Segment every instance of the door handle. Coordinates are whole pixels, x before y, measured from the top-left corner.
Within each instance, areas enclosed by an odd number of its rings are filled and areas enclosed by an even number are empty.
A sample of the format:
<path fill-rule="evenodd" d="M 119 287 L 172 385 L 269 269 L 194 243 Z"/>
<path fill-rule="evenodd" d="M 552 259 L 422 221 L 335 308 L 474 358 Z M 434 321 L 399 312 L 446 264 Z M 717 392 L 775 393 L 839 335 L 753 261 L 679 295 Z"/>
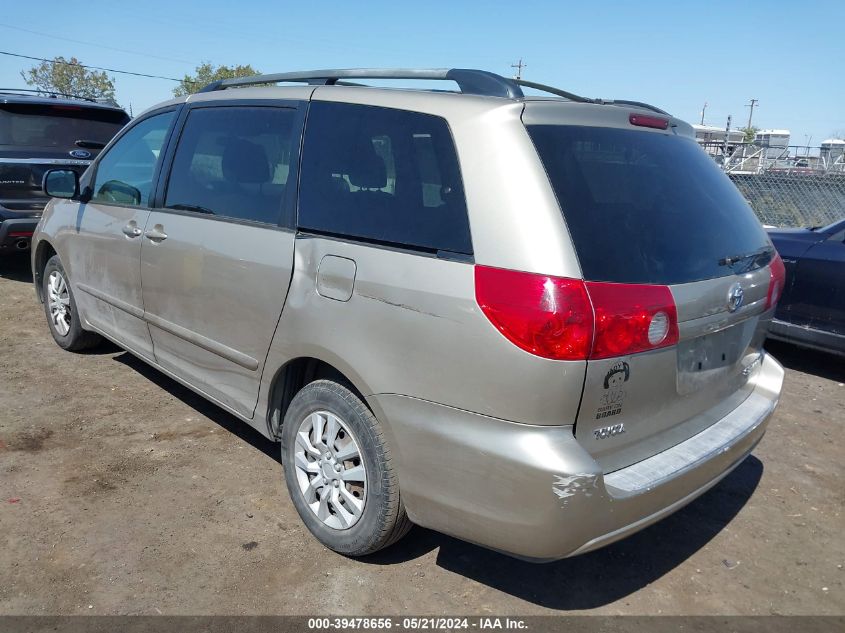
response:
<path fill-rule="evenodd" d="M 133 222 L 131 222 L 123 227 L 122 231 L 127 237 L 134 238 L 139 236 L 142 234 L 142 230 Z"/>
<path fill-rule="evenodd" d="M 148 230 L 144 233 L 145 237 L 154 242 L 160 242 L 164 240 L 168 237 L 164 231 L 162 225 L 156 224 L 152 229 Z"/>

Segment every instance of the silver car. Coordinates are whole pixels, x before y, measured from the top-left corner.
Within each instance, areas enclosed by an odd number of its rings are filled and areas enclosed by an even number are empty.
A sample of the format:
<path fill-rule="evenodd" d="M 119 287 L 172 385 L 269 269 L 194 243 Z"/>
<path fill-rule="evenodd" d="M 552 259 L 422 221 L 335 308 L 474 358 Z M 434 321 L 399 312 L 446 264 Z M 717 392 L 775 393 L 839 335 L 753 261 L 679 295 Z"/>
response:
<path fill-rule="evenodd" d="M 50 202 L 33 238 L 34 279 L 54 338 L 63 349 L 80 350 L 107 338 L 280 443 L 287 488 L 306 527 L 327 547 L 352 557 L 371 553 L 400 539 L 414 523 L 529 560 L 546 561 L 583 553 L 614 542 L 670 514 L 714 486 L 744 459 L 759 442 L 779 399 L 784 370 L 761 346 L 783 283 L 784 267 L 749 206 L 695 142 L 691 126 L 646 103 L 587 99 L 558 89 L 473 70 L 387 70 L 359 69 L 278 74 L 216 82 L 197 94 L 158 105 L 130 122 L 82 176 L 56 169 L 44 177 Z M 459 91 L 370 88 L 350 79 L 450 80 Z M 526 97 L 524 84 L 552 96 Z"/>

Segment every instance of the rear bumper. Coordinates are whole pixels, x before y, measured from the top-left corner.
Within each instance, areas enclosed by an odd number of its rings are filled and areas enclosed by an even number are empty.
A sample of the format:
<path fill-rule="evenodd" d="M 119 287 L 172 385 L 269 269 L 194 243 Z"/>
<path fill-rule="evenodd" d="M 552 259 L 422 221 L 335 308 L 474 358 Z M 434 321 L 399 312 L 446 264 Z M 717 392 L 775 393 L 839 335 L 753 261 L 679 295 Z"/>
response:
<path fill-rule="evenodd" d="M 23 252 L 28 251 L 30 247 L 32 236 L 40 218 L 34 218 L 20 218 L 6 219 L 0 222 L 0 253 Z"/>
<path fill-rule="evenodd" d="M 755 386 L 747 400 L 719 421 L 686 441 L 637 464 L 606 474 L 575 439 L 571 427 L 541 427 L 511 423 L 404 396 L 378 394 L 369 399 L 379 417 L 387 421 L 398 462 L 400 484 L 407 511 L 415 523 L 525 559 L 547 561 L 580 554 L 614 542 L 653 523 L 684 506 L 720 481 L 752 451 L 763 435 L 779 399 L 784 369 L 768 354 L 752 380 Z"/>

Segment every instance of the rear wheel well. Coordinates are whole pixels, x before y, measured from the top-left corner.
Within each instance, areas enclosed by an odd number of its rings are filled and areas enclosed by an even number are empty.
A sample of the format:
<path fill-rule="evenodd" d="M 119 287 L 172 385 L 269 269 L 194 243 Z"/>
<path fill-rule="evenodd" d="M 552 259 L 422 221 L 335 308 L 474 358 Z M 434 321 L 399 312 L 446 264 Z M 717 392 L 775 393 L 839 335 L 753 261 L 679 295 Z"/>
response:
<path fill-rule="evenodd" d="M 330 380 L 343 385 L 352 391 L 367 407 L 365 397 L 342 372 L 328 363 L 319 359 L 308 357 L 302 357 L 290 361 L 277 371 L 270 393 L 268 423 L 273 437 L 280 438 L 282 424 L 289 405 L 298 392 L 307 385 L 318 380 Z"/>
<path fill-rule="evenodd" d="M 44 301 L 43 292 L 43 272 L 50 258 L 57 254 L 55 250 L 49 242 L 42 240 L 38 244 L 34 259 L 34 272 L 36 291 L 39 298 L 42 302 Z"/>

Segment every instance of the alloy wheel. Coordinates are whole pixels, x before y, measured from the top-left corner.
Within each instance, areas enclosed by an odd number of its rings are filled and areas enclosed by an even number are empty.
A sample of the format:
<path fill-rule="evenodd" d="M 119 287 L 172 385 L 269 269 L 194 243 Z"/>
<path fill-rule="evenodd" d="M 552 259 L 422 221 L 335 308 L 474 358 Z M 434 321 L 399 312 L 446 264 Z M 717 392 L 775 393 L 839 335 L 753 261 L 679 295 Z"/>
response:
<path fill-rule="evenodd" d="M 294 457 L 298 486 L 309 507 L 326 526 L 340 530 L 348 529 L 355 525 L 362 515 L 366 501 L 367 487 L 366 473 L 359 445 L 346 423 L 337 416 L 327 411 L 321 411 L 310 414 L 302 421 L 296 435 Z"/>

